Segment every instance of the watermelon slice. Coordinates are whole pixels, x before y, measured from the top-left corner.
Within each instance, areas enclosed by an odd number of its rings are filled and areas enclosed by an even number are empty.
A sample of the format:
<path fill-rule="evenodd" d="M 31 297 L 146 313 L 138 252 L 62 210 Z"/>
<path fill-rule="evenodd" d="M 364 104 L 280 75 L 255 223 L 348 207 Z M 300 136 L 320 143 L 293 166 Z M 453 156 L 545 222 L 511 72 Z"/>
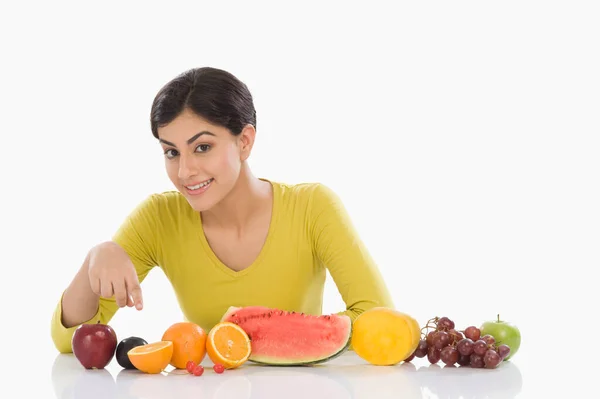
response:
<path fill-rule="evenodd" d="M 221 320 L 232 322 L 240 326 L 249 335 L 251 342 L 251 353 L 249 360 L 258 364 L 283 366 L 312 365 L 322 363 L 339 356 L 349 348 L 352 328 L 352 323 L 350 317 L 336 314 L 316 316 L 259 306 L 235 307 L 231 306 Z"/>

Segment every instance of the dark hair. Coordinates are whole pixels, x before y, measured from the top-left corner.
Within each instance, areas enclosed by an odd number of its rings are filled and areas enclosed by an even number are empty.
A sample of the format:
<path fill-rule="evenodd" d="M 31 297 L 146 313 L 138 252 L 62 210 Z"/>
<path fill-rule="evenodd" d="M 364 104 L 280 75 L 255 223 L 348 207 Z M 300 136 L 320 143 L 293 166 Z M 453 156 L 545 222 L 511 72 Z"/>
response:
<path fill-rule="evenodd" d="M 188 70 L 177 76 L 160 89 L 152 103 L 150 120 L 152 134 L 158 139 L 158 128 L 168 124 L 187 108 L 214 124 L 228 128 L 234 135 L 238 135 L 247 124 L 252 124 L 256 129 L 256 114 L 252 96 L 246 85 L 229 72 L 220 69 L 209 67 L 202 67 Z"/>

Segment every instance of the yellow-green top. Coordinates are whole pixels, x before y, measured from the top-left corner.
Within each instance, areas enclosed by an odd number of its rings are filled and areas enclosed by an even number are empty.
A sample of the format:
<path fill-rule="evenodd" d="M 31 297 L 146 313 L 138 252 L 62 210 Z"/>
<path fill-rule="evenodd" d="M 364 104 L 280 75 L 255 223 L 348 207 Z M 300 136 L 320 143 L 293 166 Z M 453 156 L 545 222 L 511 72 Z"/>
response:
<path fill-rule="evenodd" d="M 319 183 L 285 184 L 271 181 L 273 188 L 273 209 L 267 239 L 257 259 L 246 269 L 235 271 L 223 264 L 211 249 L 203 232 L 201 215 L 192 209 L 185 198 L 176 190 L 150 195 L 128 217 L 117 231 L 113 238 L 129 255 L 137 271 L 140 284 L 155 265 L 160 267 L 171 283 L 184 317 L 208 331 L 219 321 L 229 306 L 243 306 L 258 305 L 316 315 L 321 315 L 326 269 L 330 273 L 346 306 L 346 310 L 338 313 L 348 315 L 353 320 L 364 311 L 376 306 L 393 307 L 392 299 L 377 267 L 354 228 L 341 201 L 331 189 Z M 61 298 L 59 300 L 51 321 L 51 336 L 58 350 L 63 353 L 72 351 L 71 338 L 77 326 L 65 328 L 61 321 Z M 97 313 L 87 323 L 108 323 L 119 308 L 114 299 L 101 298 Z"/>

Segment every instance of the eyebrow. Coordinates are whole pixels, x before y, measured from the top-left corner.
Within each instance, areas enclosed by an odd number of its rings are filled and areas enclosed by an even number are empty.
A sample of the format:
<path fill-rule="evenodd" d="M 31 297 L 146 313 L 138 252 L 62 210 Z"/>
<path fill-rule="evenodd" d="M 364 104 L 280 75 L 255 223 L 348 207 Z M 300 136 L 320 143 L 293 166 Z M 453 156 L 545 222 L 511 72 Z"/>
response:
<path fill-rule="evenodd" d="M 216 135 L 208 131 L 203 131 L 196 134 L 187 140 L 187 144 L 191 144 L 192 143 L 201 136 L 204 135 L 209 135 L 217 137 L 216 136 Z M 176 147 L 176 145 L 168 141 L 167 141 L 160 138 L 158 140 L 161 142 L 171 146 Z"/>

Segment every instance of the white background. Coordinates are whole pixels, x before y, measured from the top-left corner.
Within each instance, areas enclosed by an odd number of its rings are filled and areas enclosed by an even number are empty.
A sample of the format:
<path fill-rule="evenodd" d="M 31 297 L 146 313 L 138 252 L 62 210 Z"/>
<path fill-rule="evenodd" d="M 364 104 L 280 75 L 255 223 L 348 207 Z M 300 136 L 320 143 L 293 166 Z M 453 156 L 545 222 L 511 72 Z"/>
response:
<path fill-rule="evenodd" d="M 258 137 L 250 162 L 256 175 L 284 182 L 320 181 L 332 187 L 341 197 L 387 281 L 397 308 L 413 315 L 422 325 L 433 316 L 449 316 L 462 328 L 497 316 L 519 325 L 523 335 L 521 362 L 539 365 L 584 354 L 570 349 L 597 321 L 591 305 L 597 302 L 593 274 L 599 265 L 600 77 L 598 10 L 591 1 L 419 2 L 285 2 L 168 2 L 160 7 L 141 1 L 107 3 L 41 2 L 2 6 L 0 28 L 2 48 L 0 81 L 3 148 L 1 190 L 3 337 L 26 339 L 36 356 L 55 357 L 48 324 L 57 301 L 79 267 L 89 248 L 108 238 L 136 204 L 150 193 L 173 189 L 165 174 L 162 154 L 149 129 L 149 107 L 158 89 L 181 71 L 201 65 L 227 69 L 250 86 L 258 113 Z M 143 283 L 145 310 L 122 309 L 111 322 L 120 337 L 139 335 L 153 341 L 182 316 L 168 282 L 158 267 Z M 324 313 L 345 308 L 332 281 L 327 282 Z M 525 388 L 545 379 L 532 368 L 524 376 Z"/>

